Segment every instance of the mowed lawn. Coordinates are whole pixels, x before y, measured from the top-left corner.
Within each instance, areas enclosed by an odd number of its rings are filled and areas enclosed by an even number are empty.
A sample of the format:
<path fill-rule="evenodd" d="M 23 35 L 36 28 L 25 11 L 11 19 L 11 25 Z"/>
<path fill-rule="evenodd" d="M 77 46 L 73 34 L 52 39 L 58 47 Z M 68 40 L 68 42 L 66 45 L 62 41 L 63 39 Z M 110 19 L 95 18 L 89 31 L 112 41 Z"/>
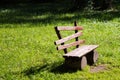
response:
<path fill-rule="evenodd" d="M 1 5 L 0 10 L 0 80 L 120 80 L 120 76 L 119 78 L 120 72 L 120 11 L 119 9 L 103 11 L 82 11 L 70 12 L 68 9 L 69 5 L 53 4 L 55 5 L 48 3 L 50 4 L 27 4 L 5 5 Z M 93 67 L 99 66 L 100 65 L 104 65 L 105 69 L 97 72 L 91 72 L 90 69 L 92 69 L 88 66 L 83 70 L 82 71 L 78 70 L 77 71 L 65 69 L 62 65 L 64 62 L 64 58 L 61 56 L 64 54 L 63 51 L 57 51 L 54 42 L 57 38 L 54 28 L 56 26 L 71 26 L 75 25 L 72 23 L 76 20 L 78 24 L 78 25 L 83 26 L 84 30 L 83 29 L 83 34 L 81 38 L 86 40 L 86 44 L 98 44 L 99 46 L 97 50 L 99 54 L 99 58 L 97 62 Z M 65 35 L 69 35 L 69 32 L 65 32 Z M 70 32 L 73 33 L 75 32 Z"/>

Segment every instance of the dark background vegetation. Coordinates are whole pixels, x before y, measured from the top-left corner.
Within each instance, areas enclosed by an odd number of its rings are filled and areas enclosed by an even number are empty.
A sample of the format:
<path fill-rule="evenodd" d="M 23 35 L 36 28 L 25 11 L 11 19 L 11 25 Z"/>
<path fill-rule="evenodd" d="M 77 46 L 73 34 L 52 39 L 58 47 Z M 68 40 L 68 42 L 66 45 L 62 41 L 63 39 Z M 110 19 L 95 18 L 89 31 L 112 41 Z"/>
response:
<path fill-rule="evenodd" d="M 59 2 L 57 3 L 63 2 L 64 5 L 64 3 L 67 4 L 64 2 L 69 2 L 67 3 L 72 5 L 72 9 L 70 10 L 78 10 L 79 9 L 80 10 L 85 8 L 88 7 L 92 9 L 102 10 L 109 9 L 113 8 L 113 7 L 116 3 L 120 3 L 120 0 L 68 0 L 70 1 L 66 0 L 0 0 L 0 3 L 3 4 L 9 4 L 24 3 L 45 3 L 52 2 L 54 6 L 55 1 L 56 2 Z"/>
<path fill-rule="evenodd" d="M 57 21 L 59 22 L 60 21 L 72 22 L 76 20 L 81 19 L 81 21 L 83 21 L 82 18 L 90 19 L 94 20 L 95 19 L 99 21 L 108 21 L 114 19 L 112 18 L 116 18 L 120 17 L 120 10 L 118 6 L 120 1 L 118 0 L 116 0 L 112 1 L 112 7 L 109 8 L 113 9 L 117 9 L 116 10 L 108 11 L 103 11 L 103 10 L 108 8 L 103 7 L 98 7 L 97 4 L 100 5 L 99 1 L 97 3 L 97 0 L 96 1 L 97 5 L 96 3 L 97 8 L 96 6 L 97 11 L 91 12 L 83 12 L 80 10 L 84 10 L 85 8 L 88 9 L 84 11 L 91 10 L 93 10 L 94 9 L 92 5 L 94 4 L 90 2 L 87 3 L 87 0 L 84 0 L 82 3 L 84 3 L 82 6 L 81 2 L 83 0 L 80 0 L 81 7 L 78 6 L 74 4 L 76 4 L 80 5 L 78 3 L 72 3 L 78 0 L 69 0 L 71 1 L 64 0 L 66 1 L 60 0 L 1 0 L 0 11 L 3 13 L 0 16 L 0 22 L 1 24 L 6 23 L 10 24 L 17 23 L 17 24 L 24 23 L 42 23 L 44 24 L 53 23 Z M 76 13 L 76 15 L 72 17 L 65 17 L 59 18 L 57 17 L 65 13 L 71 13 L 76 11 L 80 11 L 81 12 Z M 49 14 L 49 16 L 44 18 L 33 18 L 33 16 L 41 16 L 46 14 Z M 103 1 L 104 0 L 99 0 L 101 1 Z M 102 11 L 100 10 L 101 8 L 102 10 Z M 99 10 L 101 11 L 98 11 Z"/>

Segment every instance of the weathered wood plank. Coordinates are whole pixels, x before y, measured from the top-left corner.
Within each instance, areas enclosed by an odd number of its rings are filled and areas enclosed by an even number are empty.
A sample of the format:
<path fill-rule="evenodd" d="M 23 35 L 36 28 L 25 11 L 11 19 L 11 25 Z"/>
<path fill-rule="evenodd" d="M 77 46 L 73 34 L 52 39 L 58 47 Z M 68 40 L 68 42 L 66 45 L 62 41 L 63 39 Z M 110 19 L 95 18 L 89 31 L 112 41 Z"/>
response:
<path fill-rule="evenodd" d="M 66 27 L 62 26 L 58 26 L 57 29 L 61 31 L 70 30 L 82 30 L 84 29 L 80 26 L 73 27 L 71 26 L 64 26 Z"/>
<path fill-rule="evenodd" d="M 60 34 L 60 31 L 56 28 L 58 27 L 55 27 L 55 31 L 59 39 L 61 39 L 62 38 Z M 67 49 L 64 49 L 64 53 L 67 53 Z M 61 43 L 61 45 L 64 45 L 64 43 Z"/>
<path fill-rule="evenodd" d="M 84 55 L 97 48 L 99 46 L 97 45 L 85 45 L 83 46 L 82 46 L 78 48 L 77 48 L 74 50 L 68 53 L 63 55 L 63 57 L 80 57 Z"/>
<path fill-rule="evenodd" d="M 75 46 L 81 44 L 85 42 L 85 40 L 78 40 L 80 41 L 73 42 L 69 44 L 67 44 L 61 45 L 57 47 L 57 50 L 60 50 L 68 48 L 72 46 Z"/>
<path fill-rule="evenodd" d="M 60 44 L 72 39 L 82 35 L 82 32 L 77 32 L 77 33 L 69 36 L 61 39 L 54 42 L 56 46 L 57 45 Z"/>

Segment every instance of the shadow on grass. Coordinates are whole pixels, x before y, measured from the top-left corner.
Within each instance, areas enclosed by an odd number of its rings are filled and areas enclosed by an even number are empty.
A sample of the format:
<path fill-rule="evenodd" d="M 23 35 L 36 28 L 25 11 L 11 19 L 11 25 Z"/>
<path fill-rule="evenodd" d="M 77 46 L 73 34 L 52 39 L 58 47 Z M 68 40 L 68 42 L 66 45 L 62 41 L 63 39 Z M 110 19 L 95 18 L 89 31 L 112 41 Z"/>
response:
<path fill-rule="evenodd" d="M 0 6 L 0 24 L 22 24 L 26 23 L 35 24 L 50 24 L 55 23 L 53 24 L 60 22 L 58 23 L 63 22 L 72 22 L 76 20 L 81 22 L 85 20 L 82 19 L 98 20 L 99 21 L 107 21 L 111 20 L 115 18 L 119 18 L 120 16 L 120 12 L 119 10 L 115 11 L 101 11 L 87 12 L 81 11 L 73 12 L 68 10 L 72 7 L 68 4 L 54 3 L 48 3 L 36 4 L 32 4 L 28 3 L 30 4 L 17 4 L 11 5 L 13 4 L 5 5 Z M 1 28 L 4 26 L 0 26 Z"/>
<path fill-rule="evenodd" d="M 61 62 L 56 62 L 51 65 L 46 65 L 48 64 L 41 66 L 37 66 L 31 67 L 28 69 L 21 72 L 23 74 L 26 76 L 34 75 L 39 73 L 43 71 L 46 71 L 51 72 L 57 74 L 68 73 L 72 73 L 77 71 L 77 69 L 71 69 L 64 66 L 66 65 L 59 63 Z"/>
<path fill-rule="evenodd" d="M 71 69 L 67 67 L 63 64 L 59 65 L 50 70 L 50 72 L 57 74 L 69 73 L 73 73 L 77 71 L 79 69 Z"/>
<path fill-rule="evenodd" d="M 53 3 L 48 3 L 38 4 L 34 4 L 28 3 L 30 4 L 13 4 L 15 5 L 10 4 L 8 5 L 4 5 L 0 6 L 0 24 L 19 24 L 26 23 L 30 23 L 37 24 L 35 23 L 41 24 L 39 23 L 44 24 L 49 24 L 56 20 L 57 19 L 56 16 L 57 18 L 59 14 L 63 14 L 66 13 L 67 6 L 59 4 L 58 3 L 53 5 Z"/>
<path fill-rule="evenodd" d="M 33 75 L 45 70 L 47 67 L 47 65 L 42 65 L 44 66 L 37 66 L 31 67 L 28 69 L 22 72 L 21 73 L 28 76 L 31 75 Z"/>

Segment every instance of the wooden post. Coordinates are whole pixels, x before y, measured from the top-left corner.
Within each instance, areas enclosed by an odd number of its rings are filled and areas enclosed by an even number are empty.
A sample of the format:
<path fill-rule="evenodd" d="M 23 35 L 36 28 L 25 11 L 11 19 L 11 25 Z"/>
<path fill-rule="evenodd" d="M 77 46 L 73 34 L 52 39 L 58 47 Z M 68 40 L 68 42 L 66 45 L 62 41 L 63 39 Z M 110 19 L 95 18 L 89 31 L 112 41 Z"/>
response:
<path fill-rule="evenodd" d="M 98 55 L 97 51 L 94 50 L 92 51 L 87 54 L 86 53 L 87 63 L 89 65 L 93 65 L 97 60 L 99 55 Z"/>
<path fill-rule="evenodd" d="M 81 70 L 87 65 L 87 61 L 86 56 L 83 56 L 79 58 L 77 57 L 66 57 L 65 60 L 65 66 L 69 68 L 76 69 L 80 69 Z"/>
<path fill-rule="evenodd" d="M 74 24 L 75 28 L 77 26 L 77 22 L 75 20 Z M 78 41 L 78 37 L 74 38 L 77 40 L 75 41 Z M 79 30 L 75 30 L 75 33 L 79 32 L 77 31 Z M 78 45 L 75 47 L 78 48 L 80 46 Z"/>
<path fill-rule="evenodd" d="M 60 32 L 57 28 L 56 26 L 55 29 L 55 30 L 58 37 L 60 40 L 62 38 L 60 34 Z M 64 53 L 67 53 L 67 49 L 64 49 Z M 61 43 L 61 45 L 64 45 L 64 43 Z"/>

